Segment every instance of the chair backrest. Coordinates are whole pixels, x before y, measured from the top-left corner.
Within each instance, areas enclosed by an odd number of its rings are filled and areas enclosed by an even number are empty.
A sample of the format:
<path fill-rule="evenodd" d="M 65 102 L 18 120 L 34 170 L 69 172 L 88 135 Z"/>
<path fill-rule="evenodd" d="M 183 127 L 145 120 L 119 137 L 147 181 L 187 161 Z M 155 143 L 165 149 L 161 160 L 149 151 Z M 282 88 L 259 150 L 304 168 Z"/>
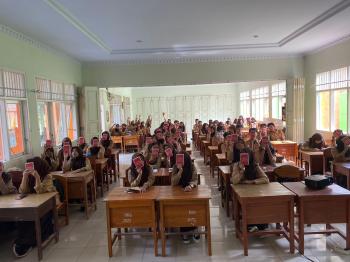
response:
<path fill-rule="evenodd" d="M 130 136 L 123 136 L 124 144 L 124 145 L 128 145 L 128 146 L 132 145 L 137 146 L 139 145 L 139 135 L 134 135 Z"/>
<path fill-rule="evenodd" d="M 23 176 L 23 171 L 17 170 L 12 170 L 7 173 L 11 176 L 13 185 L 17 188 L 17 190 L 19 189 Z"/>
<path fill-rule="evenodd" d="M 62 202 L 65 201 L 65 204 L 68 204 L 68 182 L 67 178 L 59 175 L 54 175 L 53 177 L 56 182 L 58 181 L 58 183 L 62 186 L 63 192 L 63 196 L 61 191 L 60 193 L 60 190 L 58 190 L 57 185 L 54 180 L 54 185 L 56 186 L 56 190 L 58 191 L 60 195 L 60 199 Z"/>
<path fill-rule="evenodd" d="M 332 152 L 332 148 L 328 147 L 330 148 L 326 148 L 323 152 L 323 173 L 325 174 L 326 172 L 330 172 L 331 170 L 331 161 L 335 160 L 334 159 L 331 150 Z"/>
<path fill-rule="evenodd" d="M 298 167 L 291 165 L 282 165 L 282 166 L 275 168 L 274 173 L 278 182 L 295 182 L 302 181 L 303 179 L 303 175 Z"/>
<path fill-rule="evenodd" d="M 96 174 L 96 163 L 97 157 L 95 156 L 89 156 L 88 158 L 90 162 L 92 169 Z"/>
<path fill-rule="evenodd" d="M 112 140 L 114 144 L 121 144 L 122 142 L 122 136 L 111 136 L 111 140 Z"/>

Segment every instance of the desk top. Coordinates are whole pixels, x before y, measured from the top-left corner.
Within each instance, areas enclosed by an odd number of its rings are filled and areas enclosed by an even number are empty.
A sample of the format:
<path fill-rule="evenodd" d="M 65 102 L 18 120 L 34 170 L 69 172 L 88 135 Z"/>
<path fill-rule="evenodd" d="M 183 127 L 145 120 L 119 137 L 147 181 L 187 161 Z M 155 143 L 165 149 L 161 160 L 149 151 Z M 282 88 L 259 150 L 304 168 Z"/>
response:
<path fill-rule="evenodd" d="M 255 185 L 241 184 L 233 185 L 232 188 L 237 194 L 241 198 L 250 198 L 265 197 L 286 196 L 294 196 L 294 193 L 287 189 L 287 188 L 276 182 L 270 182 L 272 183 Z"/>
<path fill-rule="evenodd" d="M 224 153 L 220 153 L 222 154 L 215 154 L 216 157 L 221 160 L 222 159 L 226 159 L 226 154 Z"/>
<path fill-rule="evenodd" d="M 220 166 L 218 167 L 221 172 L 225 174 L 230 174 L 232 173 L 231 168 L 231 166 L 229 165 L 223 165 L 225 166 Z"/>
<path fill-rule="evenodd" d="M 288 183 L 283 183 L 284 186 L 293 192 L 298 196 L 300 197 L 315 196 L 335 196 L 346 195 L 350 196 L 350 191 L 339 186 L 335 184 L 330 185 L 323 189 L 319 190 L 312 190 L 306 187 L 304 183 L 300 182 L 286 182 Z"/>
<path fill-rule="evenodd" d="M 69 178 L 84 178 L 93 174 L 93 170 L 88 170 L 90 171 L 85 171 L 76 173 L 72 173 L 72 171 L 67 172 L 63 173 L 63 171 L 59 171 L 51 172 L 50 174 L 53 176 L 57 176 Z"/>
<path fill-rule="evenodd" d="M 185 192 L 183 188 L 179 186 L 160 186 L 159 189 L 159 194 L 157 198 L 159 200 L 183 200 L 204 199 L 210 199 L 211 197 L 211 192 L 209 187 L 204 185 L 200 185 L 188 192 Z"/>
<path fill-rule="evenodd" d="M 151 186 L 146 192 L 142 193 L 130 193 L 126 192 L 128 188 L 129 187 L 116 187 L 110 191 L 104 200 L 105 201 L 122 201 L 143 200 L 155 200 L 157 197 L 159 191 L 159 187 L 157 186 Z"/>
<path fill-rule="evenodd" d="M 172 169 L 171 167 L 169 171 L 169 168 L 160 168 L 158 169 L 153 169 L 153 172 L 154 176 L 159 177 L 166 177 L 170 175 L 172 171 Z"/>
<path fill-rule="evenodd" d="M 285 141 L 271 141 L 271 144 L 274 145 L 278 145 L 291 144 L 296 145 L 297 143 L 293 141 L 287 140 L 283 140 Z"/>
<path fill-rule="evenodd" d="M 350 169 L 350 162 L 333 162 L 333 165 L 343 167 L 347 169 Z"/>
<path fill-rule="evenodd" d="M 184 189 L 178 186 L 153 186 L 143 193 L 126 193 L 127 187 L 117 187 L 110 191 L 104 201 L 121 201 L 144 200 L 157 200 L 155 199 L 164 200 L 173 200 L 210 199 L 211 197 L 211 192 L 209 186 L 198 186 L 189 192 L 185 192 Z"/>
<path fill-rule="evenodd" d="M 218 150 L 218 146 L 208 146 L 208 150 L 213 151 Z"/>
<path fill-rule="evenodd" d="M 56 196 L 57 192 L 50 192 L 52 193 L 34 194 L 29 194 L 21 200 L 17 200 L 16 198 L 19 194 L 0 195 L 0 210 L 3 208 L 9 209 L 22 208 L 37 208 L 47 201 Z"/>
<path fill-rule="evenodd" d="M 302 155 L 317 156 L 323 156 L 323 151 L 306 151 L 300 150 L 300 153 L 304 154 Z"/>
<path fill-rule="evenodd" d="M 276 163 L 275 166 L 269 165 L 265 165 L 261 166 L 262 170 L 266 173 L 273 173 L 276 168 L 287 165 L 290 165 L 298 168 L 300 172 L 306 171 L 304 170 L 306 169 L 297 166 L 292 162 L 286 162 L 284 163 Z"/>

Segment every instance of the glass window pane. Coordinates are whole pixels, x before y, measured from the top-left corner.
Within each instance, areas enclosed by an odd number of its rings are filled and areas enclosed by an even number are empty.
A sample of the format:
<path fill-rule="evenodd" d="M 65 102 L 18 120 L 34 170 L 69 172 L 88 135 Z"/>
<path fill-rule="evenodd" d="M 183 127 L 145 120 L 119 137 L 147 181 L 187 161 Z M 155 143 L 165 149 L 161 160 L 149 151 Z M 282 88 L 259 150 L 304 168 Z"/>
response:
<path fill-rule="evenodd" d="M 43 145 L 45 144 L 46 140 L 50 139 L 49 120 L 48 106 L 47 103 L 42 102 L 38 102 L 38 116 L 39 126 L 39 130 L 41 145 Z"/>
<path fill-rule="evenodd" d="M 347 130 L 347 90 L 335 90 L 337 91 L 333 91 L 333 108 L 332 115 L 334 119 L 333 122 L 332 130 L 336 129 Z"/>
<path fill-rule="evenodd" d="M 319 130 L 330 131 L 330 93 L 331 92 L 328 91 L 324 92 L 318 92 L 317 94 L 316 105 L 317 111 L 316 109 L 317 125 L 317 129 Z"/>
<path fill-rule="evenodd" d="M 72 140 L 76 140 L 77 138 L 77 123 L 75 106 L 72 104 L 67 104 L 65 105 L 66 113 L 65 111 L 66 118 L 67 132 L 67 136 Z"/>
<path fill-rule="evenodd" d="M 54 128 L 54 138 L 56 145 L 59 145 L 63 139 L 65 137 L 66 137 L 65 131 L 64 114 L 64 107 L 62 103 L 58 102 L 53 102 L 52 105 L 52 109 Z"/>
<path fill-rule="evenodd" d="M 21 103 L 19 102 L 6 102 L 6 108 L 7 120 L 8 130 L 9 140 L 10 154 L 13 155 L 24 153 L 24 152 L 23 129 L 21 111 Z"/>
<path fill-rule="evenodd" d="M 0 128 L 0 161 L 4 161 L 4 154 L 3 143 L 2 128 Z M 1 122 L 1 118 L 0 121 L 1 126 L 3 126 Z"/>

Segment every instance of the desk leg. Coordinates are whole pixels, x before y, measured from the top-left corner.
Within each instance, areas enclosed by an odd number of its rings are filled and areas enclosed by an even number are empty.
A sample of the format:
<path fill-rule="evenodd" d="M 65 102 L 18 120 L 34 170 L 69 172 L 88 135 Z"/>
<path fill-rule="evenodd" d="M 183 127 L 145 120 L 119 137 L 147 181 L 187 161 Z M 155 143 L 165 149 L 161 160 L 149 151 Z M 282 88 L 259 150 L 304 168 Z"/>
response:
<path fill-rule="evenodd" d="M 294 203 L 293 198 L 290 202 L 289 222 L 289 233 L 290 249 L 290 253 L 293 254 L 295 253 L 295 249 L 294 234 Z"/>
<path fill-rule="evenodd" d="M 211 239 L 211 231 L 210 220 L 210 216 L 209 199 L 206 204 L 207 214 L 207 224 L 206 229 L 207 237 L 208 251 L 208 255 L 211 256 L 212 256 L 212 252 Z"/>
<path fill-rule="evenodd" d="M 42 246 L 41 229 L 40 218 L 38 212 L 35 217 L 35 224 L 36 238 L 38 253 L 39 262 L 41 259 L 42 261 Z"/>
<path fill-rule="evenodd" d="M 111 232 L 110 219 L 110 215 L 109 210 L 108 203 L 106 203 L 106 209 L 107 225 L 107 231 L 108 243 L 108 247 L 109 257 L 112 257 L 112 239 Z"/>
<path fill-rule="evenodd" d="M 224 189 L 225 191 L 224 187 L 223 178 L 223 174 L 219 169 L 219 178 L 218 176 L 219 182 L 219 186 L 221 190 L 221 204 L 223 208 L 224 206 Z"/>
<path fill-rule="evenodd" d="M 236 239 L 237 238 L 239 237 L 238 232 L 240 229 L 239 212 L 240 212 L 239 207 L 239 203 L 238 203 L 236 195 L 235 195 L 233 191 L 233 218 L 235 222 Z"/>
<path fill-rule="evenodd" d="M 166 242 L 165 233 L 164 222 L 163 205 L 164 204 L 160 203 L 160 223 L 159 227 L 161 237 L 162 249 L 162 256 L 165 257 L 166 255 Z"/>
<path fill-rule="evenodd" d="M 350 250 L 350 200 L 348 200 L 347 205 L 347 211 L 348 213 L 346 227 L 346 250 Z"/>
<path fill-rule="evenodd" d="M 304 254 L 304 206 L 303 201 L 300 201 L 299 204 L 299 215 L 298 226 L 299 248 L 299 252 L 300 254 Z"/>
<path fill-rule="evenodd" d="M 247 256 L 248 256 L 248 240 L 247 223 L 247 217 L 245 203 L 242 203 L 241 207 L 242 213 L 242 238 L 244 250 L 244 255 Z"/>
<path fill-rule="evenodd" d="M 53 201 L 53 221 L 54 219 L 53 223 L 55 238 L 55 242 L 56 244 L 59 240 L 58 222 L 58 212 L 56 204 L 56 198 L 54 197 L 52 201 Z M 68 211 L 66 214 L 66 221 L 68 221 Z"/>
<path fill-rule="evenodd" d="M 84 200 L 85 214 L 87 219 L 89 218 L 88 209 L 88 199 L 87 188 L 88 184 L 87 183 L 83 183 L 83 190 Z"/>
<path fill-rule="evenodd" d="M 225 199 L 226 205 L 226 209 L 227 217 L 231 216 L 230 215 L 229 204 L 230 186 L 230 181 L 228 176 L 226 176 L 226 186 L 225 184 L 226 190 L 226 195 Z"/>

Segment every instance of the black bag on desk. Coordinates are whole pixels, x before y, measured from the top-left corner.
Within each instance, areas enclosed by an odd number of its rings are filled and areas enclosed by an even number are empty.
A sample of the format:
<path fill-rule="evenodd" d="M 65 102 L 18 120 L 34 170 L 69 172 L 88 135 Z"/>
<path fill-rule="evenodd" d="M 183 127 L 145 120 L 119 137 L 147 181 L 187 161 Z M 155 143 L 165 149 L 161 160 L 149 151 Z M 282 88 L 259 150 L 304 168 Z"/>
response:
<path fill-rule="evenodd" d="M 315 190 L 322 189 L 328 186 L 329 185 L 333 184 L 333 177 L 322 175 L 311 175 L 305 178 L 305 183 L 308 188 L 311 189 Z"/>

